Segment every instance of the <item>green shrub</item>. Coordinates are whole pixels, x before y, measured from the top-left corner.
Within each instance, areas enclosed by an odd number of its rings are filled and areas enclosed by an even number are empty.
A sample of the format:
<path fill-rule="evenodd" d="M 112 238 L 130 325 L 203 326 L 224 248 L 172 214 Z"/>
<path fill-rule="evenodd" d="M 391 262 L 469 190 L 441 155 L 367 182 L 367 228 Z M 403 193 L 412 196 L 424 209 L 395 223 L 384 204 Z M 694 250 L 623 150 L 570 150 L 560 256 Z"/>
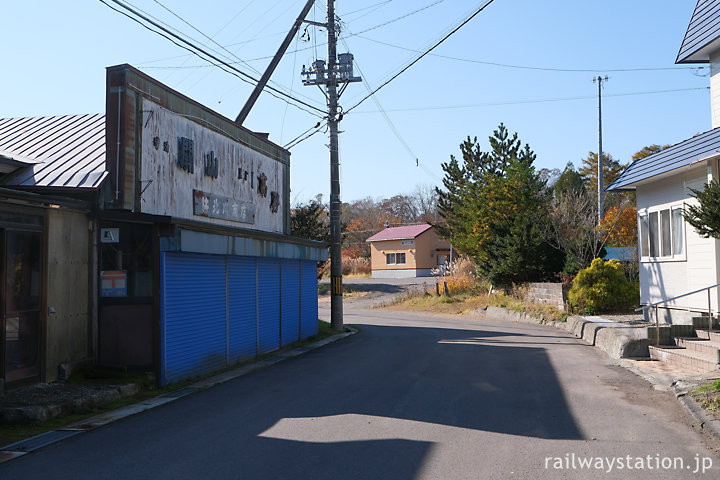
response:
<path fill-rule="evenodd" d="M 605 261 L 598 258 L 593 260 L 590 267 L 579 271 L 568 294 L 568 301 L 571 307 L 576 310 L 598 312 L 620 310 L 625 310 L 639 303 L 639 282 L 629 282 L 624 275 L 622 265 L 616 260 Z"/>

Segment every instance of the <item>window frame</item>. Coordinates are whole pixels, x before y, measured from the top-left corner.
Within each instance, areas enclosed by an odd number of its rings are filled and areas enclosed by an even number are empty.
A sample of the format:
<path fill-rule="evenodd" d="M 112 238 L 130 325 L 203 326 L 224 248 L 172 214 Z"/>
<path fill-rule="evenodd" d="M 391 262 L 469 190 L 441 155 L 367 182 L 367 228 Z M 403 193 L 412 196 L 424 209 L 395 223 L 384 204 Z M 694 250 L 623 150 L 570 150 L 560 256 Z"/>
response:
<path fill-rule="evenodd" d="M 638 210 L 637 220 L 638 224 L 638 245 L 640 253 L 640 261 L 644 263 L 651 263 L 681 261 L 687 261 L 687 250 L 686 223 L 683 216 L 684 203 L 677 203 Z M 681 233 L 676 231 L 675 219 L 678 211 L 681 219 L 680 225 Z M 681 252 L 677 253 L 678 247 L 676 240 L 681 240 Z M 657 254 L 651 256 L 651 252 Z M 667 245 L 668 239 L 671 244 Z M 664 255 L 667 251 L 671 253 Z"/>
<path fill-rule="evenodd" d="M 406 265 L 406 252 L 388 252 L 390 253 L 385 253 L 386 265 Z M 402 256 L 402 261 L 399 261 L 399 256 Z M 393 260 L 390 262 L 391 256 Z"/>

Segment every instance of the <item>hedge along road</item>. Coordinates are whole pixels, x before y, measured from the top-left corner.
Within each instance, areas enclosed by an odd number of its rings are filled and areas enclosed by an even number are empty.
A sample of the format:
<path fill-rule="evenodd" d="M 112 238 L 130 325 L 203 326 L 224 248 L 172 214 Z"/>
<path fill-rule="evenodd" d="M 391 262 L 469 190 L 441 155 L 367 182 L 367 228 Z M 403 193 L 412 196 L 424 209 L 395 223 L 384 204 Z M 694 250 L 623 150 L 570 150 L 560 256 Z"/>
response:
<path fill-rule="evenodd" d="M 265 478 L 384 478 L 395 479 L 428 478 L 646 478 L 651 479 L 718 478 L 720 461 L 709 440 L 691 429 L 691 420 L 671 394 L 652 390 L 645 381 L 615 365 L 601 352 L 560 331 L 542 326 L 381 310 L 363 310 L 347 302 L 344 322 L 358 325 L 361 332 L 342 341 L 152 410 L 0 465 L 0 478 L 128 479 Z M 593 468 L 580 468 L 589 460 Z M 668 459 L 675 463 L 665 470 Z"/>

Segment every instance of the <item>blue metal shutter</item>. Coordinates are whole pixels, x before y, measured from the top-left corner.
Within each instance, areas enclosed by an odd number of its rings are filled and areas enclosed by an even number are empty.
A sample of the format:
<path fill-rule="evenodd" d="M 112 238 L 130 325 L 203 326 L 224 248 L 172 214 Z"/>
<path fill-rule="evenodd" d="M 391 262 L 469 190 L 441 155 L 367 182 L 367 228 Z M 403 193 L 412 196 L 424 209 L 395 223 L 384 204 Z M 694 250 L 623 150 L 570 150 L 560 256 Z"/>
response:
<path fill-rule="evenodd" d="M 264 353 L 280 348 L 280 260 L 276 258 L 265 258 L 261 257 L 257 259 L 258 279 L 258 339 L 259 353 Z"/>
<path fill-rule="evenodd" d="M 226 306 L 225 257 L 209 255 L 164 253 L 161 256 L 161 317 L 162 347 L 161 358 L 162 384 L 173 382 L 222 368 L 227 364 L 226 345 Z"/>
<path fill-rule="evenodd" d="M 281 330 L 281 342 L 283 346 L 299 340 L 300 328 L 300 260 L 283 259 L 281 262 L 281 269 L 282 273 L 281 280 L 282 317 Z"/>
<path fill-rule="evenodd" d="M 318 333 L 318 314 L 317 291 L 317 271 L 316 262 L 312 261 L 301 261 L 301 338 L 304 339 Z"/>
<path fill-rule="evenodd" d="M 228 262 L 229 340 L 229 361 L 233 362 L 243 359 L 253 358 L 257 352 L 257 308 L 256 285 L 256 257 L 230 256 Z"/>

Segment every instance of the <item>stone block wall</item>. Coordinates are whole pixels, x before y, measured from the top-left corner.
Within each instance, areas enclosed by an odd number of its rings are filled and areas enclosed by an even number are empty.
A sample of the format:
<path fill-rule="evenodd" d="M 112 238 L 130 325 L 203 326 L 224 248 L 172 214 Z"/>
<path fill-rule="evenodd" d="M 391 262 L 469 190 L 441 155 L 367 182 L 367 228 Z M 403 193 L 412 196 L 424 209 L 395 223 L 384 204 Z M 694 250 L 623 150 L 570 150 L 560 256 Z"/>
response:
<path fill-rule="evenodd" d="M 562 310 L 564 310 L 567 297 L 567 290 L 563 287 L 562 283 L 531 283 L 526 285 L 527 291 L 526 296 L 526 300 L 541 303 L 546 303 L 557 307 Z"/>

